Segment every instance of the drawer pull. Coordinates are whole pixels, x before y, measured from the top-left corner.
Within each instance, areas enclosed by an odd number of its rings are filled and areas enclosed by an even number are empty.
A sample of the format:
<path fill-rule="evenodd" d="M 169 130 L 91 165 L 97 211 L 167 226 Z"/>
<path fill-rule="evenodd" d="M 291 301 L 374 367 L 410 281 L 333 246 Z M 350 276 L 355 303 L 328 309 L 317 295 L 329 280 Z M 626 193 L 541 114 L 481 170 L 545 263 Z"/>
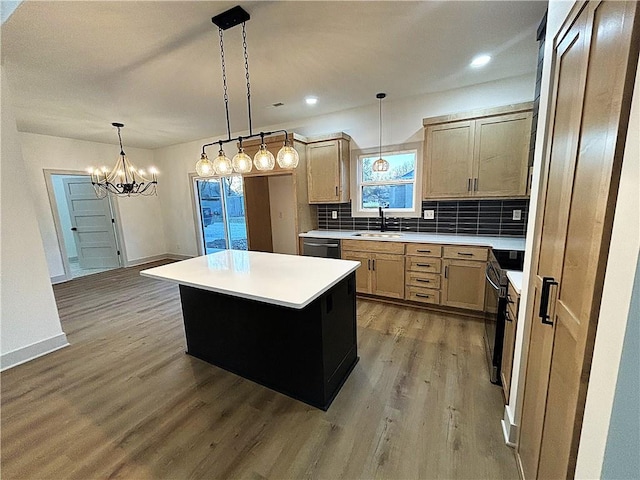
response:
<path fill-rule="evenodd" d="M 418 282 L 430 283 L 430 280 L 426 279 L 416 278 L 415 280 Z"/>
<path fill-rule="evenodd" d="M 431 250 L 426 250 L 418 249 L 417 252 L 422 253 L 431 253 Z"/>
<path fill-rule="evenodd" d="M 509 294 L 507 292 L 507 303 L 512 304 L 516 303 L 511 299 L 511 298 Z"/>
<path fill-rule="evenodd" d="M 461 252 L 456 253 L 461 256 L 473 256 L 473 253 Z"/>
<path fill-rule="evenodd" d="M 430 298 L 431 296 L 432 295 L 428 295 L 419 293 L 415 293 L 415 294 L 417 297 Z"/>
<path fill-rule="evenodd" d="M 417 263 L 416 265 L 420 267 L 430 267 L 431 265 L 432 264 Z"/>

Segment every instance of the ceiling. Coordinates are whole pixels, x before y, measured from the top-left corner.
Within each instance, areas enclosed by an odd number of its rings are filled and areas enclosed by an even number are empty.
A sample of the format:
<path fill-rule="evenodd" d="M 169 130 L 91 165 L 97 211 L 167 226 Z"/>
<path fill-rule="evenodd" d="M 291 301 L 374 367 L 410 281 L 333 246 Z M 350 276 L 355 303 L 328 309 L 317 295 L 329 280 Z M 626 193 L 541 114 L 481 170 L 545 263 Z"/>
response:
<path fill-rule="evenodd" d="M 22 3 L 2 26 L 2 61 L 11 84 L 18 130 L 106 143 L 118 143 L 112 122 L 124 122 L 123 138 L 126 146 L 156 148 L 226 133 L 218 30 L 210 18 L 239 3 L 219 1 L 27 1 Z M 536 29 L 546 10 L 546 2 L 540 1 L 254 1 L 240 4 L 252 17 L 246 24 L 249 63 L 253 132 L 270 125 L 292 124 L 305 118 L 377 103 L 376 92 L 387 92 L 386 102 L 535 72 L 537 57 Z M 232 132 L 247 130 L 247 99 L 241 29 L 238 25 L 223 32 Z M 490 53 L 495 59 L 483 69 L 472 69 L 468 63 L 479 53 Z M 312 108 L 303 102 L 306 95 L 318 96 L 319 102 Z"/>

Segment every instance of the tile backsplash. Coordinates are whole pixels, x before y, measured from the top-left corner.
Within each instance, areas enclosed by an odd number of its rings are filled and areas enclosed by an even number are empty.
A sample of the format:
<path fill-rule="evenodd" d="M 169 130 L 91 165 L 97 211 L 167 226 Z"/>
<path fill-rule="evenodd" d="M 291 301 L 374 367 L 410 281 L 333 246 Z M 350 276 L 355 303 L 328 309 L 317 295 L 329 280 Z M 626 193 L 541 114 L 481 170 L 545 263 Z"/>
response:
<path fill-rule="evenodd" d="M 386 217 L 388 231 L 410 231 L 414 232 L 523 237 L 525 237 L 529 203 L 529 199 L 497 199 L 490 200 L 422 201 L 422 210 L 434 210 L 434 219 L 414 218 Z M 318 205 L 317 213 L 318 217 L 318 228 L 322 230 L 380 230 L 380 220 L 378 216 L 372 217 L 351 217 L 351 204 L 330 204 Z M 521 220 L 513 220 L 513 210 L 521 210 Z M 337 212 L 337 219 L 332 219 L 333 211 Z"/>

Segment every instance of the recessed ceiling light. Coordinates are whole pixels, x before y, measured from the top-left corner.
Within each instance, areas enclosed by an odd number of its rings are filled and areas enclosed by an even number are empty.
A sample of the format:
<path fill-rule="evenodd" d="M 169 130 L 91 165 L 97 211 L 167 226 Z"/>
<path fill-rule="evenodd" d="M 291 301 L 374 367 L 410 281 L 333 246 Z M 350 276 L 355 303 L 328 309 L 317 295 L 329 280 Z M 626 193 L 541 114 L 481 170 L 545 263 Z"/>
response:
<path fill-rule="evenodd" d="M 309 96 L 305 98 L 305 102 L 309 105 L 314 105 L 316 104 L 318 100 L 317 97 Z"/>
<path fill-rule="evenodd" d="M 480 56 L 475 57 L 470 64 L 471 67 L 478 68 L 476 67 L 481 67 L 487 64 L 491 61 L 491 56 L 487 55 L 478 55 Z"/>

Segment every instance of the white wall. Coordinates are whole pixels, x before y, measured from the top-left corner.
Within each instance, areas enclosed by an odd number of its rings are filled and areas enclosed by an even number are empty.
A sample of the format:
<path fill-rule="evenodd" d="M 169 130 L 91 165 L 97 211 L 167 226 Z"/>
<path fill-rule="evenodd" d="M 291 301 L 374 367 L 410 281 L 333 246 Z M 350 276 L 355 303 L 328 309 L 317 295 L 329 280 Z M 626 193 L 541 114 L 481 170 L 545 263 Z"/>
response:
<path fill-rule="evenodd" d="M 1 149 L 0 210 L 1 214 L 0 309 L 0 368 L 5 369 L 67 345 L 66 335 L 62 331 L 48 271 L 29 186 L 23 180 L 28 177 L 23 160 L 15 119 L 10 100 L 4 67 L 1 67 L 1 127 L 2 136 Z"/>
<path fill-rule="evenodd" d="M 112 166 L 116 160 L 119 152 L 117 145 L 104 144 L 28 133 L 20 133 L 24 161 L 33 196 L 36 215 L 42 236 L 50 277 L 64 276 L 62 257 L 56 234 L 53 217 L 45 182 L 44 169 L 59 170 L 70 170 L 85 173 L 89 166 Z M 119 213 L 120 228 L 124 235 L 124 243 L 121 247 L 126 265 L 165 254 L 167 250 L 164 240 L 164 227 L 162 223 L 161 203 L 158 197 L 134 197 L 130 198 L 117 198 L 114 203 Z M 147 168 L 154 163 L 152 150 L 126 148 L 126 132 L 124 132 L 125 148 L 127 155 L 135 166 Z M 162 183 L 165 177 L 161 173 L 159 177 L 158 196 L 162 193 Z M 108 125 L 104 128 L 112 128 Z"/>
<path fill-rule="evenodd" d="M 273 253 L 297 254 L 297 241 L 295 222 L 296 207 L 292 175 L 278 175 L 268 177 L 269 191 L 269 199 L 272 233 Z"/>
<path fill-rule="evenodd" d="M 439 115 L 522 102 L 533 101 L 536 77 L 532 74 L 500 81 L 484 83 L 470 87 L 393 101 L 393 92 L 389 92 L 383 104 L 383 144 L 392 145 L 423 141 L 423 118 Z M 209 138 L 156 150 L 153 157 L 163 171 L 168 195 L 160 195 L 166 229 L 168 253 L 182 255 L 198 255 L 187 173 L 195 171 L 195 163 L 199 159 L 202 145 L 226 137 L 226 133 L 215 134 Z M 284 129 L 306 136 L 311 136 L 342 131 L 352 136 L 351 149 L 358 150 L 377 146 L 379 141 L 379 112 L 377 102 L 371 106 L 343 111 L 328 115 L 309 118 L 302 122 L 257 127 L 253 131 L 277 129 Z M 234 147 L 229 144 L 226 155 L 232 155 Z M 233 138 L 247 132 L 232 132 Z"/>

